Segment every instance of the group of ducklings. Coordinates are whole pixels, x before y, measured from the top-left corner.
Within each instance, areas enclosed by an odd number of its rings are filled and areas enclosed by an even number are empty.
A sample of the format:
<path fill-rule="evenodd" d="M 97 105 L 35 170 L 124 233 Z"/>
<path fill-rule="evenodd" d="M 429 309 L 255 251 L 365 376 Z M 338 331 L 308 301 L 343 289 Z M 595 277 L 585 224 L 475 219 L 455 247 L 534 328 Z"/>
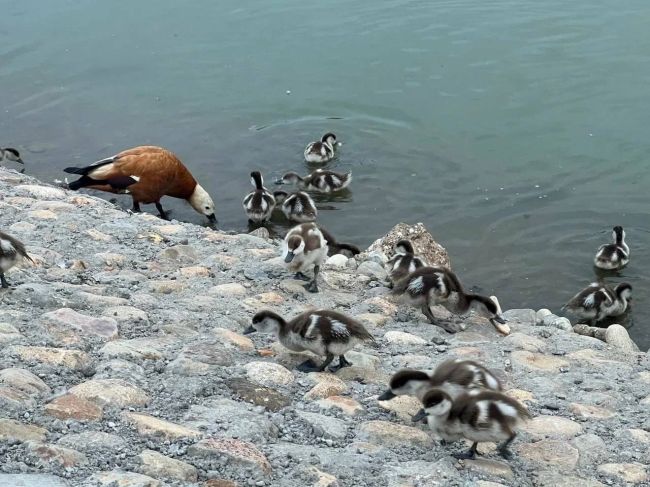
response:
<path fill-rule="evenodd" d="M 352 179 L 352 172 L 340 173 L 320 168 L 303 177 L 294 172 L 287 172 L 275 184 L 293 184 L 299 189 L 292 193 L 281 190 L 272 192 L 264 187 L 262 174 L 258 171 L 251 172 L 251 182 L 255 189 L 244 197 L 242 204 L 250 223 L 259 224 L 271 220 L 274 210 L 279 206 L 287 220 L 302 223 L 315 221 L 318 214 L 316 206 L 308 191 L 319 193 L 333 193 L 343 190 L 348 187 Z M 340 144 L 333 133 L 326 133 L 321 140 L 309 143 L 304 151 L 305 161 L 309 163 L 323 164 L 329 162 L 333 159 Z"/>

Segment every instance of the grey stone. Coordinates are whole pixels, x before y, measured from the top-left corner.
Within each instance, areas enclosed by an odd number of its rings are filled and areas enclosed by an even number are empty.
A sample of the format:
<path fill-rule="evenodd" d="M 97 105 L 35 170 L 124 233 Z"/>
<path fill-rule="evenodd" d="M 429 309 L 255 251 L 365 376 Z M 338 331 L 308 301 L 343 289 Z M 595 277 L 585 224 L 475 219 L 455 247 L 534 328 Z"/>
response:
<path fill-rule="evenodd" d="M 512 309 L 505 311 L 501 314 L 507 321 L 513 323 L 531 325 L 535 325 L 537 320 L 535 311 L 531 309 Z"/>
<path fill-rule="evenodd" d="M 338 419 L 320 414 L 301 411 L 298 411 L 298 416 L 311 426 L 315 436 L 335 439 L 339 440 L 345 438 L 348 430 L 346 423 Z"/>
<path fill-rule="evenodd" d="M 65 479 L 53 475 L 43 474 L 12 474 L 0 473 L 0 486 L 5 487 L 69 487 L 71 484 Z"/>
<path fill-rule="evenodd" d="M 358 267 L 356 271 L 359 274 L 367 276 L 375 279 L 381 281 L 386 279 L 387 273 L 383 266 L 375 262 L 371 261 L 363 261 Z"/>
<path fill-rule="evenodd" d="M 238 379 L 231 379 L 226 381 L 226 385 L 238 396 L 243 400 L 265 408 L 271 411 L 276 412 L 291 404 L 291 399 L 284 395 L 274 389 L 257 384 L 244 379 L 236 378 Z"/>
<path fill-rule="evenodd" d="M 634 353 L 639 352 L 639 348 L 630 337 L 626 329 L 622 326 L 618 324 L 612 324 L 606 329 L 605 336 L 605 341 L 609 344 L 625 352 L 629 352 Z"/>

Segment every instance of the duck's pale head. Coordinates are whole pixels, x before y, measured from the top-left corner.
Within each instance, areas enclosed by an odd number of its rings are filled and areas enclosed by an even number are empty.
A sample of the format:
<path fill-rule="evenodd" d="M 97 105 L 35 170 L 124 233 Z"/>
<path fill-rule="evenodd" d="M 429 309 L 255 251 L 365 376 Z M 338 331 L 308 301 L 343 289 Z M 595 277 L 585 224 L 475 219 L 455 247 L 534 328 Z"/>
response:
<path fill-rule="evenodd" d="M 215 206 L 213 201 L 209 194 L 198 184 L 197 184 L 192 194 L 187 200 L 194 209 L 199 213 L 206 216 L 208 220 L 214 223 L 217 221 L 215 213 Z"/>
<path fill-rule="evenodd" d="M 282 327 L 285 323 L 285 320 L 277 314 L 268 310 L 264 310 L 259 312 L 253 317 L 251 325 L 245 330 L 243 334 L 251 334 L 256 332 L 272 334 L 278 335 Z"/>
<path fill-rule="evenodd" d="M 450 410 L 452 406 L 452 402 L 451 397 L 441 389 L 435 388 L 427 392 L 422 398 L 423 408 L 426 414 L 430 416 L 442 416 L 447 414 Z"/>
<path fill-rule="evenodd" d="M 429 375 L 421 371 L 408 369 L 404 369 L 394 374 L 389 381 L 389 389 L 377 398 L 381 401 L 389 400 L 397 396 L 404 395 L 418 395 L 418 392 L 424 387 L 428 387 L 430 384 L 430 379 Z"/>

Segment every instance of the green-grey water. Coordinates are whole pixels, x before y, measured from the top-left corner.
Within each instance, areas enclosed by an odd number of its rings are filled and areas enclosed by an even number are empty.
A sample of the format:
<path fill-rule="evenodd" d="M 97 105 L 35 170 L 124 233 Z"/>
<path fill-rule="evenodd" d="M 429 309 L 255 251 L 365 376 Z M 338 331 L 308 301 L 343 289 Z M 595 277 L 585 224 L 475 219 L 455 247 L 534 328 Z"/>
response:
<path fill-rule="evenodd" d="M 260 168 L 270 181 L 286 170 L 308 171 L 301 154 L 305 144 L 332 130 L 345 143 L 333 167 L 354 172 L 351 192 L 340 198 L 320 198 L 320 221 L 338 237 L 365 246 L 400 221 L 423 221 L 451 254 L 453 266 L 467 286 L 498 295 L 504 307 L 549 307 L 556 312 L 574 293 L 596 278 L 592 265 L 594 250 L 609 239 L 612 225 L 624 225 L 633 254 L 630 266 L 607 282 L 630 281 L 636 298 L 626 325 L 643 350 L 650 346 L 648 286 L 650 227 L 648 222 L 650 83 L 650 4 L 645 0 L 613 1 L 503 0 L 311 2 L 284 0 L 274 2 L 208 1 L 73 1 L 45 2 L 0 0 L 0 145 L 19 147 L 27 164 L 27 172 L 47 180 L 63 177 L 61 167 L 92 162 L 134 145 L 157 144 L 175 151 L 214 197 L 222 229 L 246 229 L 241 199 L 250 188 L 248 172 Z M 180 220 L 203 221 L 181 202 L 162 201 Z"/>

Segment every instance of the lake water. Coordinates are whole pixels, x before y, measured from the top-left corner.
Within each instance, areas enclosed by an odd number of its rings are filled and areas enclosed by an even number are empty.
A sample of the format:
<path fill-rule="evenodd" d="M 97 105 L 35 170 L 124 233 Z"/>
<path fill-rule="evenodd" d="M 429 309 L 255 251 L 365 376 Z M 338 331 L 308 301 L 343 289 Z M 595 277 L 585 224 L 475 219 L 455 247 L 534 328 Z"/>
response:
<path fill-rule="evenodd" d="M 157 144 L 175 151 L 214 197 L 222 229 L 243 229 L 247 226 L 240 199 L 250 190 L 249 171 L 260 168 L 269 182 L 287 170 L 308 172 L 301 155 L 305 144 L 332 130 L 345 145 L 331 167 L 355 173 L 350 194 L 334 199 L 320 199 L 320 221 L 339 238 L 365 246 L 400 221 L 423 221 L 452 257 L 452 265 L 466 286 L 499 296 L 503 307 L 548 307 L 556 312 L 576 292 L 595 278 L 591 260 L 599 244 L 609 241 L 612 225 L 624 225 L 633 254 L 630 266 L 607 282 L 630 281 L 634 287 L 635 303 L 628 321 L 631 335 L 645 351 L 650 345 L 648 286 L 650 223 L 648 219 L 650 140 L 650 36 L 648 30 L 650 3 L 646 0 L 611 1 L 503 0 L 308 2 L 294 0 L 270 2 L 212 1 L 71 1 L 44 2 L 0 0 L 0 144 L 20 148 L 29 173 L 47 180 L 62 176 L 61 167 L 92 162 L 134 145 Z M 202 222 L 184 203 L 162 200 L 178 219 Z M 129 197 L 119 197 L 124 206 L 130 206 Z"/>

